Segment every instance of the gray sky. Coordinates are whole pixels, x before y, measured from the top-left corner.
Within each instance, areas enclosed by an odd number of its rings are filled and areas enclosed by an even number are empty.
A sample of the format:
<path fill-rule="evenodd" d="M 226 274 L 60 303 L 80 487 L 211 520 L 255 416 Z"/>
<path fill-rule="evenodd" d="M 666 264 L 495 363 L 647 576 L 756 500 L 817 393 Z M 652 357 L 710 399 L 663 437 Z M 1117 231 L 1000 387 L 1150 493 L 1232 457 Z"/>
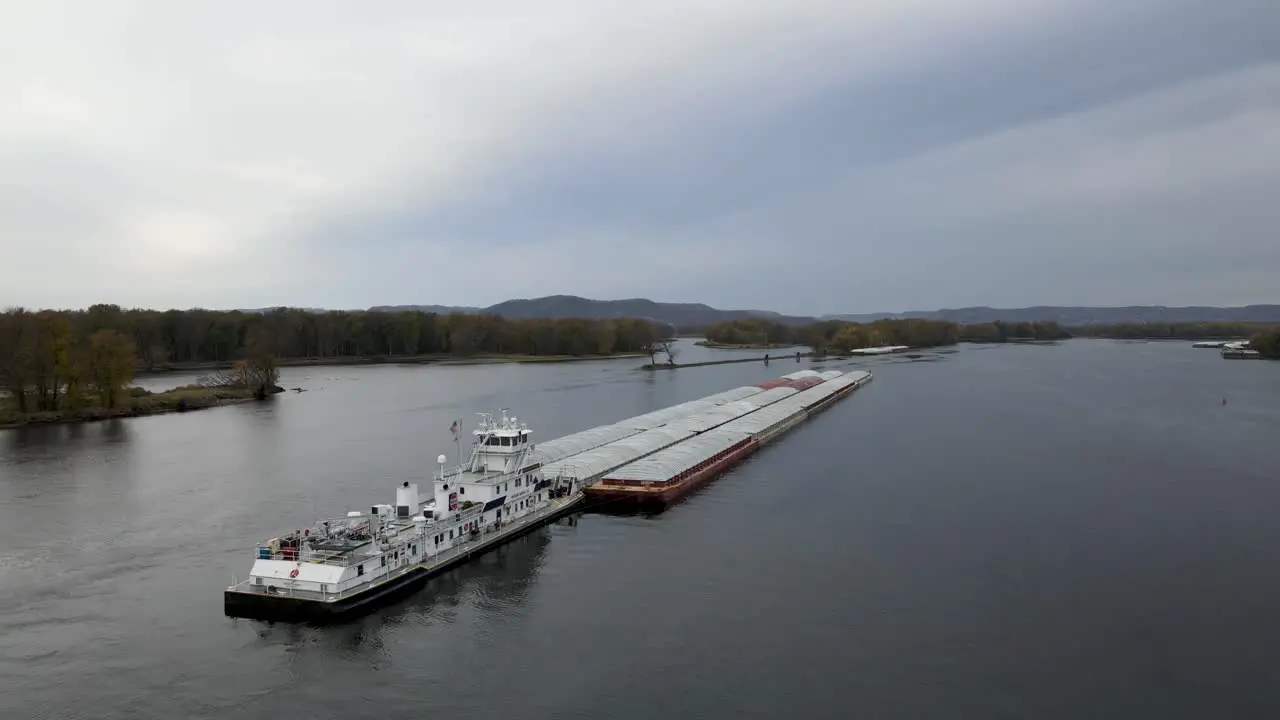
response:
<path fill-rule="evenodd" d="M 600 298 L 643 297 L 810 314 L 986 305 L 1235 304 L 1280 302 L 1280 4 L 1272 0 L 973 0 L 385 1 L 379 3 L 0 0 L 0 304 L 68 308 L 103 302 L 155 307 L 249 307 L 283 304 L 331 307 L 408 303 L 486 305 L 506 299 L 564 293 Z"/>

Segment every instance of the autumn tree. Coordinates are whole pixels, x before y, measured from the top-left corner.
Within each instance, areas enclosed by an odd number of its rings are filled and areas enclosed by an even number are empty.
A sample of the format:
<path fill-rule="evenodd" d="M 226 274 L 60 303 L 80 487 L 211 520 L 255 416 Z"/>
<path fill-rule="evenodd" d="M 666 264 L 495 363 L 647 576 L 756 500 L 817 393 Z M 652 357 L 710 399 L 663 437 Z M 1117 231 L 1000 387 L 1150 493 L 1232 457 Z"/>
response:
<path fill-rule="evenodd" d="M 276 347 L 279 330 L 274 330 L 264 324 L 257 324 L 250 329 L 245 343 L 244 358 L 236 364 L 236 375 L 241 386 L 252 390 L 259 400 L 278 389 L 279 371 L 276 356 Z"/>
<path fill-rule="evenodd" d="M 612 354 L 617 340 L 617 331 L 614 322 L 607 320 L 600 324 L 595 334 L 595 341 L 596 345 L 594 349 L 595 353 L 601 355 L 607 355 Z"/>
<path fill-rule="evenodd" d="M 847 352 L 851 350 L 877 346 L 879 342 L 875 329 L 868 326 L 850 323 L 839 329 L 832 338 L 830 342 L 830 347 L 838 352 Z"/>
<path fill-rule="evenodd" d="M 88 390 L 97 396 L 102 347 L 95 348 L 89 338 L 107 329 L 132 342 L 137 366 L 150 369 L 188 364 L 244 362 L 252 386 L 269 388 L 277 383 L 279 359 L 453 355 L 510 354 L 545 356 L 582 356 L 645 352 L 653 342 L 672 336 L 674 329 L 648 320 L 631 318 L 605 320 L 575 318 L 515 320 L 493 315 L 455 314 L 443 315 L 412 311 L 390 312 L 317 312 L 283 307 L 265 312 L 216 311 L 203 309 L 155 311 L 100 304 L 83 311 L 45 311 L 34 313 L 18 308 L 0 314 L 0 386 L 18 411 L 53 410 L 80 403 Z"/>
<path fill-rule="evenodd" d="M 124 389 L 133 377 L 137 361 L 136 350 L 132 339 L 117 331 L 103 328 L 90 335 L 87 359 L 88 376 L 98 394 L 102 406 L 107 409 L 115 409 L 121 405 L 126 396 Z"/>
<path fill-rule="evenodd" d="M 1280 327 L 1274 327 L 1256 333 L 1252 336 L 1249 344 L 1251 349 L 1257 350 L 1263 357 L 1274 359 L 1280 359 Z"/>
<path fill-rule="evenodd" d="M 748 318 L 715 323 L 707 327 L 704 332 L 706 339 L 712 342 L 729 345 L 783 345 L 795 343 L 797 339 L 797 332 L 799 328 L 774 321 L 758 318 Z"/>
<path fill-rule="evenodd" d="M 59 408 L 60 390 L 75 370 L 73 366 L 74 360 L 72 353 L 72 330 L 67 318 L 62 314 L 50 311 L 43 311 L 30 318 L 34 349 L 31 360 L 35 399 L 38 411 L 55 411 Z"/>
<path fill-rule="evenodd" d="M 14 400 L 17 410 L 21 413 L 28 413 L 28 387 L 31 381 L 34 351 L 34 337 L 32 315 L 21 308 L 13 308 L 4 313 L 0 318 L 0 384 Z"/>

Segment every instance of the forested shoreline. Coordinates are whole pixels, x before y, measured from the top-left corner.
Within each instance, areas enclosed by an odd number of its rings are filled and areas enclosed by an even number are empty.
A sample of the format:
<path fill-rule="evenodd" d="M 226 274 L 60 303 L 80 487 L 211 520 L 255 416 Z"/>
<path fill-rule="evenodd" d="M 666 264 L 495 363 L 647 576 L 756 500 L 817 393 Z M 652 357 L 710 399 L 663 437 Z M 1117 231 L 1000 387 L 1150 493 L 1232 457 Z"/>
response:
<path fill-rule="evenodd" d="M 971 324 L 959 324 L 946 321 L 914 319 L 885 319 L 867 323 L 833 320 L 801 325 L 790 325 L 763 319 L 723 321 L 702 329 L 709 346 L 764 348 L 806 344 L 818 353 L 846 351 L 863 348 L 890 345 L 903 345 L 915 348 L 946 346 L 963 342 L 990 343 L 1061 340 L 1076 337 L 1119 339 L 1167 339 L 1190 340 L 1249 339 L 1252 347 L 1267 357 L 1280 358 L 1280 325 L 1253 323 L 1127 323 L 1112 325 L 1094 325 L 1066 328 L 1054 322 L 994 322 Z"/>
<path fill-rule="evenodd" d="M 1280 325 L 1267 323 L 1174 323 L 1153 322 L 1149 323 L 1128 323 L 1112 325 L 1092 325 L 1071 329 L 1075 336 L 1113 339 L 1180 340 L 1200 341 L 1217 340 L 1248 340 L 1250 348 L 1256 350 L 1264 357 L 1270 359 L 1280 359 Z"/>
<path fill-rule="evenodd" d="M 961 325 L 947 321 L 916 319 L 885 319 L 867 323 L 831 320 L 796 326 L 760 319 L 729 321 L 708 326 L 704 331 L 707 340 L 716 345 L 754 347 L 806 345 L 818 353 L 839 352 L 871 347 L 898 345 L 920 348 L 954 345 L 960 342 L 1004 342 L 1022 340 L 1053 340 L 1069 338 L 1070 334 L 1055 323 L 1013 323 L 997 322 L 968 325 Z"/>
<path fill-rule="evenodd" d="M 1280 326 L 1274 326 L 1256 333 L 1251 337 L 1250 346 L 1252 349 L 1256 350 L 1265 358 L 1276 360 L 1280 360 Z"/>
<path fill-rule="evenodd" d="M 69 415 L 82 419 L 196 408 L 272 392 L 278 365 L 510 357 L 541 359 L 656 354 L 672 328 L 644 320 L 510 320 L 490 315 L 443 315 L 414 311 L 386 312 L 315 312 L 283 308 L 263 313 L 231 311 L 123 309 L 115 305 L 95 305 L 84 311 L 30 311 L 15 308 L 0 314 L 0 424 L 20 422 L 35 414 L 51 422 Z M 208 387 L 184 388 L 161 397 L 129 387 L 137 371 L 230 368 Z"/>
<path fill-rule="evenodd" d="M 413 311 L 387 312 L 344 311 L 316 312 L 284 308 L 263 313 L 196 309 L 159 311 L 121 308 L 114 305 L 96 305 L 84 311 L 40 311 L 10 310 L 0 316 L 0 361 L 43 332 L 81 341 L 102 330 L 115 331 L 133 343 L 138 369 L 195 363 L 229 363 L 241 358 L 252 343 L 269 344 L 271 352 L 280 360 L 443 355 L 463 358 L 482 355 L 579 356 L 646 352 L 646 348 L 671 333 L 669 328 L 644 320 L 509 320 L 498 316 L 461 314 L 445 315 Z"/>
<path fill-rule="evenodd" d="M 510 320 L 497 315 L 458 314 L 442 315 L 419 311 L 313 311 L 283 308 L 266 312 L 124 309 L 114 305 L 96 305 L 82 311 L 29 311 L 15 308 L 0 314 L 0 426 L 29 419 L 90 418 L 190 409 L 260 396 L 274 387 L 277 365 L 513 358 L 535 360 L 666 354 L 671 360 L 673 327 L 642 319 L 564 319 Z M 928 348 L 975 342 L 1049 341 L 1076 337 L 1198 340 L 1247 338 L 1264 357 L 1280 359 L 1280 326 L 1251 323 L 1131 323 L 1064 328 L 1053 322 L 959 324 L 941 320 L 887 319 L 866 323 L 833 320 L 796 325 L 761 319 L 723 321 L 702 329 L 709 346 L 753 347 L 808 346 L 818 355 L 886 345 Z M 130 386 L 136 372 L 186 369 L 231 369 L 209 387 L 191 387 L 154 395 Z"/>
<path fill-rule="evenodd" d="M 1109 325 L 1089 325 L 1070 328 L 1075 337 L 1090 337 L 1116 339 L 1161 339 L 1198 340 L 1223 340 L 1248 339 L 1257 333 L 1275 327 L 1271 324 L 1259 323 L 1182 323 L 1149 322 L 1145 323 L 1125 323 Z"/>

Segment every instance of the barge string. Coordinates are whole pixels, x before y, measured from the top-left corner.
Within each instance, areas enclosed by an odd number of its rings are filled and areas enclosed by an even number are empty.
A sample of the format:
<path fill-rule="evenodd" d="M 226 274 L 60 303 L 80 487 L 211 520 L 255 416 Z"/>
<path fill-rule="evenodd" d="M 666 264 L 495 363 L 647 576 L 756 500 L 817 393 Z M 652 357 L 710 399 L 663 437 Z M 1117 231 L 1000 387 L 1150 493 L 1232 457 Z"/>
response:
<path fill-rule="evenodd" d="M 607 447 L 564 461 L 585 469 L 556 475 L 587 484 L 584 492 L 588 499 L 658 509 L 663 509 L 742 461 L 763 446 L 781 436 L 804 420 L 821 412 L 871 380 L 870 372 L 857 371 L 846 374 L 802 371 L 783 377 L 793 382 L 790 386 L 773 381 L 758 386 L 770 388 L 758 395 L 777 394 L 757 407 L 735 415 L 731 407 L 718 408 L 673 425 L 691 429 L 694 436 L 660 449 L 643 457 L 622 463 L 613 463 Z M 749 405 L 757 398 L 753 397 L 740 402 Z"/>
<path fill-rule="evenodd" d="M 225 615 L 266 620 L 326 622 L 363 613 L 414 590 L 432 577 L 563 516 L 583 510 L 587 497 L 667 504 L 723 471 L 782 433 L 869 381 L 871 373 L 805 370 L 753 385 L 740 387 L 535 445 L 529 426 L 506 414 L 481 413 L 468 460 L 449 469 L 446 456 L 439 456 L 429 492 L 420 495 L 417 483 L 405 480 L 396 491 L 395 504 L 377 504 L 259 543 L 248 579 L 233 582 L 224 592 Z"/>

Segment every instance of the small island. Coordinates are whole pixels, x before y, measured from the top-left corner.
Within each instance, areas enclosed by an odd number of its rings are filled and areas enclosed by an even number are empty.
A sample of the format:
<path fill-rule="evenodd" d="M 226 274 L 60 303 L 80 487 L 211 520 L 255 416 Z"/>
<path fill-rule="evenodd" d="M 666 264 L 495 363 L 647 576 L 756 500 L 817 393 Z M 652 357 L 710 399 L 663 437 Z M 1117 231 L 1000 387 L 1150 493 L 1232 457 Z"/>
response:
<path fill-rule="evenodd" d="M 225 404 L 261 400 L 284 390 L 277 385 L 278 373 L 274 358 L 260 341 L 251 339 L 245 358 L 235 362 L 230 371 L 206 376 L 199 385 L 189 385 L 157 393 L 132 385 L 137 364 L 136 346 L 131 338 L 114 329 L 99 329 L 84 337 L 77 336 L 67 319 L 55 314 L 8 313 L 0 327 L 7 352 L 3 369 L 4 388 L 0 388 L 0 429 L 32 424 L 83 422 L 196 410 Z"/>
<path fill-rule="evenodd" d="M 283 308 L 263 312 L 123 309 L 115 305 L 95 305 L 84 311 L 12 310 L 0 314 L 0 428 L 33 423 L 72 422 L 186 411 L 265 398 L 277 393 L 280 366 L 399 363 L 559 362 L 596 359 L 658 357 L 675 329 L 644 319 L 512 320 L 493 315 L 443 314 L 415 311 L 321 312 Z M 156 394 L 132 385 L 136 374 L 211 372 L 198 383 Z"/>
<path fill-rule="evenodd" d="M 764 349 L 809 347 L 815 356 L 848 354 L 855 350 L 895 346 L 916 349 L 955 345 L 961 342 L 996 342 L 1051 341 L 1069 338 L 1071 334 L 1054 322 L 1018 323 L 995 322 L 967 325 L 962 325 L 948 321 L 912 318 L 908 319 L 883 319 L 868 323 L 861 323 L 839 320 L 820 321 L 803 325 L 793 325 L 762 319 L 735 320 L 714 324 L 703 329 L 707 347 L 723 347 Z"/>
<path fill-rule="evenodd" d="M 694 342 L 695 345 L 711 349 L 754 350 L 762 350 L 781 349 L 799 347 L 798 343 L 786 342 L 773 343 L 767 342 L 725 343 L 705 339 Z"/>

